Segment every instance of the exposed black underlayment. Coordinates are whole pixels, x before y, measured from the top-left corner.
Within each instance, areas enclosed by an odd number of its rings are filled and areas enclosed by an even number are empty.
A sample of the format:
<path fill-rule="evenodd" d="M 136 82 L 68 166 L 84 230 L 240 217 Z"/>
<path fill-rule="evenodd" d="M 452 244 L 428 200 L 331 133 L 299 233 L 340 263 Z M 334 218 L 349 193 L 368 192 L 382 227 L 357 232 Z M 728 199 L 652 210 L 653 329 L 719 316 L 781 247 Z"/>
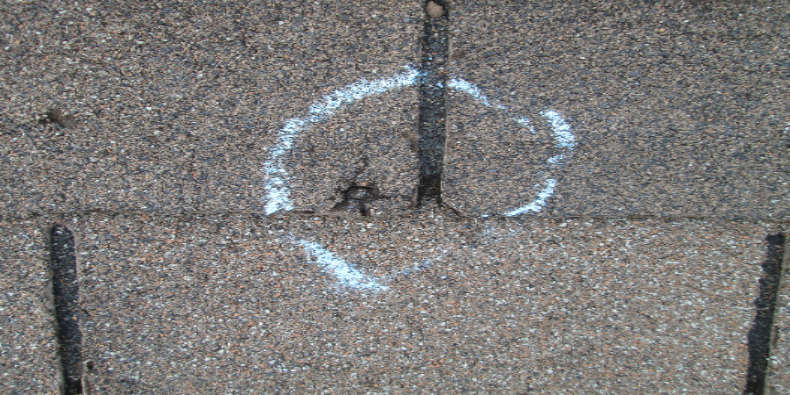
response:
<path fill-rule="evenodd" d="M 444 68 L 447 57 L 448 45 L 448 3 L 443 0 L 433 0 L 433 2 L 444 8 L 443 16 L 433 17 L 426 15 L 422 40 L 420 88 L 418 157 L 420 162 L 420 184 L 418 190 L 418 202 L 441 199 L 441 179 L 445 148 L 446 124 L 445 90 L 446 76 Z"/>
<path fill-rule="evenodd" d="M 766 383 L 766 376 L 770 351 L 771 339 L 777 300 L 777 295 L 780 284 L 783 257 L 786 252 L 785 247 L 786 237 L 782 233 L 767 236 L 768 249 L 765 260 L 762 265 L 764 274 L 763 278 L 759 281 L 760 290 L 758 298 L 755 300 L 756 314 L 753 326 L 748 335 L 749 365 L 747 373 L 747 381 L 743 395 L 760 395 L 764 394 Z"/>
<path fill-rule="evenodd" d="M 79 326 L 79 319 L 82 313 L 78 303 L 79 297 L 74 236 L 70 230 L 63 226 L 56 226 L 51 229 L 50 240 L 50 257 L 56 320 L 59 345 L 59 354 L 62 367 L 64 395 L 74 395 L 83 393 L 81 381 L 82 371 L 82 338 Z"/>

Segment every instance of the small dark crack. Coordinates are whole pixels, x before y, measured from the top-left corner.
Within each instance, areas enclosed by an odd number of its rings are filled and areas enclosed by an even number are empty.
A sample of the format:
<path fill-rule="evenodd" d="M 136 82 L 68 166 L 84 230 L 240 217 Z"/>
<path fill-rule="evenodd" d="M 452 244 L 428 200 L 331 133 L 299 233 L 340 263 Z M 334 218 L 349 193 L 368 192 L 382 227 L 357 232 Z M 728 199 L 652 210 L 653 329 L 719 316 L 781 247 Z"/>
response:
<path fill-rule="evenodd" d="M 370 210 L 367 204 L 369 202 L 383 198 L 376 187 L 372 187 L 353 185 L 344 191 L 344 199 L 335 205 L 331 210 L 332 213 L 339 214 L 346 214 L 366 216 L 370 216 Z"/>
<path fill-rule="evenodd" d="M 49 124 L 56 124 L 63 128 L 72 128 L 76 126 L 76 120 L 74 116 L 63 112 L 63 110 L 56 108 L 54 108 L 49 110 L 43 115 L 39 119 L 39 123 L 44 125 Z"/>

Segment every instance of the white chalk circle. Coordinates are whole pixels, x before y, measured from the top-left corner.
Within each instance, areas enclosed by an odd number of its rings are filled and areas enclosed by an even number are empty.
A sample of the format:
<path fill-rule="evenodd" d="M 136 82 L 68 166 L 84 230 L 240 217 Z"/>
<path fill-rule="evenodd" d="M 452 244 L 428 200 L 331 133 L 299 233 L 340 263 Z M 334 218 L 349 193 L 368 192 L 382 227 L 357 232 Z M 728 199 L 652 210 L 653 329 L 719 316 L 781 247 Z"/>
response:
<path fill-rule="evenodd" d="M 575 137 L 570 127 L 556 110 L 547 109 L 539 114 L 547 120 L 552 130 L 552 136 L 559 153 L 546 159 L 545 163 L 547 167 L 556 167 L 561 166 L 569 159 L 575 148 Z M 499 104 L 495 104 L 474 84 L 459 78 L 453 78 L 448 83 L 449 88 L 469 95 L 476 101 L 487 107 L 503 111 L 509 115 L 517 123 L 527 128 L 532 134 L 536 133 L 529 118 L 516 114 L 512 114 L 509 108 Z M 545 207 L 547 199 L 552 196 L 557 183 L 555 179 L 548 177 L 541 183 L 542 188 L 537 194 L 534 199 L 524 205 L 498 214 L 503 216 L 514 217 L 528 212 L 537 213 Z M 482 215 L 486 217 L 490 215 Z"/>
<path fill-rule="evenodd" d="M 424 270 L 431 267 L 435 262 L 448 252 L 444 249 L 441 254 L 420 263 L 415 263 L 404 269 L 387 276 L 375 276 L 365 273 L 353 263 L 326 248 L 320 244 L 292 236 L 285 240 L 302 247 L 310 262 L 318 266 L 326 273 L 335 277 L 337 289 L 349 288 L 358 291 L 377 293 L 390 290 L 387 284 L 391 281 L 401 276 L 407 276 Z"/>
<path fill-rule="evenodd" d="M 312 256 L 316 263 L 326 272 L 335 276 L 339 284 L 343 286 L 360 290 L 379 292 L 389 290 L 388 286 L 381 284 L 381 279 L 365 274 L 353 265 L 322 246 L 304 239 L 292 238 L 291 241 L 302 246 L 306 253 Z"/>
<path fill-rule="evenodd" d="M 288 119 L 277 135 L 277 143 L 270 149 L 268 158 L 264 165 L 266 195 L 263 199 L 265 203 L 264 210 L 266 215 L 294 210 L 289 187 L 290 177 L 284 163 L 284 155 L 293 148 L 296 139 L 313 126 L 334 116 L 337 111 L 365 98 L 419 84 L 420 72 L 412 67 L 406 67 L 406 71 L 391 77 L 369 81 L 364 79 L 335 91 L 312 104 L 306 116 Z M 547 109 L 539 114 L 548 121 L 553 133 L 553 138 L 560 153 L 546 159 L 546 166 L 562 166 L 575 149 L 575 138 L 570 127 L 556 110 Z M 522 205 L 499 214 L 505 216 L 515 216 L 529 212 L 538 213 L 546 204 L 547 199 L 553 195 L 557 180 L 547 177 L 542 183 L 542 187 L 533 200 Z M 467 94 L 485 106 L 509 112 L 507 107 L 495 104 L 474 84 L 459 78 L 453 78 L 447 82 L 447 87 Z M 513 120 L 535 132 L 528 117 L 515 114 Z"/>

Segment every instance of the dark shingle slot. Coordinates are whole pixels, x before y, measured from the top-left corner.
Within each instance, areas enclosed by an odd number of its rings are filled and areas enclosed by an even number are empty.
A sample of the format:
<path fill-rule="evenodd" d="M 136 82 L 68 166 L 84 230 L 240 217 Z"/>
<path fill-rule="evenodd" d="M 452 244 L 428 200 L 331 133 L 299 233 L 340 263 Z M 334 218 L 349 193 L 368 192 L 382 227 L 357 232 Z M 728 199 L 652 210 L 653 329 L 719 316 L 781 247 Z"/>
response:
<path fill-rule="evenodd" d="M 780 233 L 766 237 L 768 248 L 766 259 L 762 265 L 763 269 L 763 277 L 759 282 L 760 293 L 755 301 L 756 313 L 753 326 L 748 335 L 749 365 L 747 373 L 747 383 L 744 391 L 744 395 L 762 395 L 765 391 L 767 369 L 770 352 L 773 323 L 781 277 L 783 259 L 786 252 L 786 236 Z"/>
<path fill-rule="evenodd" d="M 70 230 L 63 226 L 56 226 L 51 229 L 50 240 L 50 258 L 57 331 L 63 378 L 63 395 L 74 395 L 83 393 L 81 380 L 82 372 L 82 338 L 79 326 L 79 319 L 81 312 L 78 302 L 79 294 L 74 237 Z"/>
<path fill-rule="evenodd" d="M 431 0 L 426 3 L 426 16 L 422 41 L 421 71 L 420 82 L 420 102 L 418 156 L 420 161 L 420 183 L 418 191 L 418 197 L 419 203 L 430 199 L 441 200 L 441 176 L 445 145 L 446 126 L 445 87 L 446 77 L 444 69 L 448 48 L 448 12 L 446 2 L 441 0 Z"/>

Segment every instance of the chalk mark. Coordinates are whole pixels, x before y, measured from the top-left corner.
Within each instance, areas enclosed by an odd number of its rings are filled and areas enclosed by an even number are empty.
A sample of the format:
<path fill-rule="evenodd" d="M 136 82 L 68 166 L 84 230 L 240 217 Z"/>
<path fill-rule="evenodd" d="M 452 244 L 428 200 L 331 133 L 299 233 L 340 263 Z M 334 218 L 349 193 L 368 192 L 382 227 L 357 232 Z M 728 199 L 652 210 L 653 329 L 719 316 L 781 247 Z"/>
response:
<path fill-rule="evenodd" d="M 431 268 L 434 262 L 446 254 L 445 250 L 432 260 L 427 259 L 390 275 L 378 277 L 365 274 L 355 266 L 320 244 L 296 237 L 291 237 L 287 240 L 301 247 L 307 255 L 327 273 L 335 277 L 339 286 L 361 291 L 370 291 L 376 293 L 387 291 L 391 288 L 386 284 L 396 279 L 418 273 Z"/>
<path fill-rule="evenodd" d="M 424 73 L 408 65 L 406 71 L 392 77 L 369 81 L 364 79 L 332 93 L 311 105 L 307 116 L 292 118 L 286 121 L 284 126 L 278 133 L 278 142 L 269 150 L 269 158 L 265 163 L 263 169 L 266 175 L 265 188 L 266 192 L 264 212 L 267 216 L 280 211 L 290 211 L 294 209 L 288 184 L 290 180 L 289 174 L 285 167 L 283 156 L 293 147 L 295 139 L 306 129 L 335 115 L 336 111 L 362 99 L 394 90 L 417 85 Z M 546 164 L 554 167 L 563 165 L 575 150 L 576 140 L 571 128 L 558 111 L 547 109 L 539 114 L 546 119 L 551 127 L 556 148 L 563 152 L 546 159 Z M 542 187 L 533 200 L 520 207 L 498 214 L 511 217 L 530 212 L 537 213 L 545 207 L 547 199 L 553 195 L 557 184 L 556 179 L 548 178 L 542 182 Z M 488 98 L 478 86 L 460 78 L 453 78 L 446 83 L 448 88 L 465 93 L 485 106 L 512 113 L 511 109 Z M 526 127 L 533 135 L 536 131 L 529 118 L 516 114 L 512 114 L 514 121 Z"/>
<path fill-rule="evenodd" d="M 549 109 L 539 114 L 546 119 L 551 127 L 556 147 L 563 152 L 546 159 L 546 164 L 553 166 L 560 166 L 575 151 L 575 137 L 570 127 L 561 115 L 556 111 Z M 502 213 L 503 216 L 512 217 L 530 212 L 537 213 L 545 207 L 547 199 L 553 195 L 557 182 L 554 178 L 547 178 L 543 183 L 543 187 L 538 193 L 534 200 L 518 208 Z M 478 86 L 463 79 L 453 78 L 448 83 L 448 87 L 469 95 L 476 101 L 487 107 L 504 111 L 509 113 L 510 109 L 504 105 L 493 103 L 482 91 Z M 529 118 L 515 115 L 512 119 L 526 128 L 535 135 L 536 131 Z M 491 215 L 482 215 L 486 218 Z"/>
<path fill-rule="evenodd" d="M 267 200 L 265 207 L 265 214 L 269 215 L 279 211 L 290 211 L 294 209 L 290 196 L 290 191 L 288 187 L 289 175 L 282 158 L 285 153 L 293 147 L 294 141 L 303 130 L 312 125 L 321 122 L 334 115 L 336 111 L 356 101 L 392 90 L 415 85 L 419 75 L 418 71 L 410 67 L 406 67 L 407 71 L 390 78 L 386 78 L 372 81 L 363 80 L 331 93 L 312 105 L 307 116 L 288 120 L 278 134 L 278 143 L 270 149 L 269 158 L 264 165 L 264 170 L 267 176 L 267 180 L 265 185 Z"/>
<path fill-rule="evenodd" d="M 335 276 L 340 284 L 346 287 L 377 292 L 389 290 L 388 286 L 382 285 L 373 277 L 364 274 L 352 264 L 340 258 L 334 253 L 328 250 L 319 244 L 302 239 L 292 238 L 295 243 L 301 245 L 306 253 L 313 257 L 316 263 L 320 266 L 327 272 Z"/>

